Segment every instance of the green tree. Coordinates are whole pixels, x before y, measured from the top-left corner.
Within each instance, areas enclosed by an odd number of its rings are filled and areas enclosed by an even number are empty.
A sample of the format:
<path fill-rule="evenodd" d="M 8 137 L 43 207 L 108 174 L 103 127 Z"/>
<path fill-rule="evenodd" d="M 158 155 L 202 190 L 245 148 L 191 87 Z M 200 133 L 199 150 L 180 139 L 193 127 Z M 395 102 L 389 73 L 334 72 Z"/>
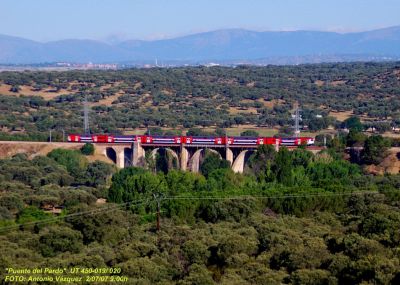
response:
<path fill-rule="evenodd" d="M 377 135 L 379 136 L 371 136 L 367 138 L 364 145 L 364 149 L 362 153 L 362 159 L 364 163 L 369 164 L 379 164 L 382 160 L 387 154 L 387 150 L 390 145 L 389 141 L 382 137 L 383 136 Z"/>
<path fill-rule="evenodd" d="M 240 135 L 240 136 L 247 137 L 259 137 L 259 133 L 257 131 L 251 130 L 245 130 L 247 131 L 243 131 Z"/>
<path fill-rule="evenodd" d="M 148 128 L 145 133 L 145 135 L 158 136 L 164 135 L 164 132 L 161 128 L 157 127 L 151 127 L 153 128 Z"/>
<path fill-rule="evenodd" d="M 359 117 L 355 116 L 353 116 L 347 119 L 343 122 L 342 127 L 346 128 L 350 130 L 352 130 L 352 129 L 356 131 L 361 132 L 363 129 L 364 128 L 363 125 L 360 120 Z"/>
<path fill-rule="evenodd" d="M 67 171 L 74 177 L 78 178 L 82 178 L 82 176 L 85 172 L 88 163 L 85 157 L 81 155 L 79 151 L 62 149 L 54 149 L 54 150 L 47 154 L 48 157 L 53 159 L 54 160 L 58 163 L 66 167 Z"/>
<path fill-rule="evenodd" d="M 214 135 L 220 137 L 226 136 L 227 134 L 225 129 L 221 128 L 216 128 L 214 132 Z"/>
<path fill-rule="evenodd" d="M 274 171 L 276 174 L 276 178 L 278 182 L 284 184 L 284 185 L 289 186 L 293 185 L 293 181 L 292 168 L 293 167 L 292 162 L 291 154 L 287 148 L 283 147 L 279 149 L 279 150 L 276 157 L 274 167 Z"/>
<path fill-rule="evenodd" d="M 115 168 L 113 165 L 100 161 L 95 160 L 95 162 L 88 164 L 86 171 L 86 180 L 88 185 L 90 186 L 97 187 L 101 185 L 106 185 L 109 180 L 111 177 L 115 172 Z"/>
<path fill-rule="evenodd" d="M 206 151 L 206 154 L 204 160 L 201 165 L 200 167 L 200 171 L 206 178 L 213 171 L 217 169 L 225 168 L 229 168 L 230 167 L 230 163 L 226 160 L 221 159 L 219 155 L 215 153 Z"/>
<path fill-rule="evenodd" d="M 114 174 L 112 178 L 112 183 L 109 190 L 108 197 L 111 202 L 119 203 L 123 202 L 124 195 L 124 191 L 128 188 L 128 183 L 127 185 L 128 178 L 137 175 L 143 174 L 147 172 L 145 169 L 136 167 L 129 167 L 121 170 Z"/>
<path fill-rule="evenodd" d="M 39 239 L 39 248 L 43 256 L 48 257 L 53 257 L 60 253 L 67 252 L 76 253 L 80 252 L 83 245 L 82 242 L 82 234 L 79 232 L 71 229 L 67 227 L 52 227 L 49 229 L 45 229 L 41 235 Z"/>
<path fill-rule="evenodd" d="M 303 148 L 298 148 L 294 150 L 293 150 L 291 154 L 292 158 L 292 162 L 294 167 L 301 166 L 305 168 L 307 168 L 313 157 L 313 153 Z"/>
<path fill-rule="evenodd" d="M 251 174 L 252 173 L 257 177 L 259 181 L 265 181 L 270 182 L 275 180 L 275 174 L 272 169 L 274 164 L 277 153 L 272 145 L 260 145 L 257 150 L 249 159 L 248 163 Z"/>
<path fill-rule="evenodd" d="M 318 269 L 302 269 L 295 271 L 291 276 L 291 284 L 297 285 L 301 285 L 330 284 L 335 284 L 337 283 L 337 279 L 331 275 L 329 271 Z"/>
<path fill-rule="evenodd" d="M 346 138 L 346 144 L 351 147 L 354 146 L 362 146 L 365 141 L 367 138 L 368 137 L 359 131 L 353 128 L 354 129 L 350 129 L 349 133 Z"/>
<path fill-rule="evenodd" d="M 165 178 L 163 173 L 155 174 L 148 171 L 138 171 L 138 172 L 128 175 L 120 184 L 119 179 L 113 180 L 110 188 L 108 197 L 111 202 L 121 203 L 122 202 L 130 202 L 147 198 L 152 198 L 152 194 L 156 192 L 165 192 L 166 188 Z"/>
<path fill-rule="evenodd" d="M 90 143 L 85 143 L 85 145 L 81 147 L 81 149 L 80 150 L 83 155 L 93 155 L 95 150 L 94 145 Z"/>
<path fill-rule="evenodd" d="M 22 197 L 16 193 L 11 193 L 7 195 L 1 195 L 0 198 L 0 207 L 3 207 L 10 211 L 15 212 L 17 212 L 23 209 L 24 207 L 24 203 Z"/>
<path fill-rule="evenodd" d="M 38 209 L 39 208 L 32 206 L 31 206 L 24 208 L 19 214 L 18 212 L 17 219 L 18 223 L 23 223 L 35 221 L 39 221 L 50 217 L 50 214 L 46 213 L 42 210 Z"/>

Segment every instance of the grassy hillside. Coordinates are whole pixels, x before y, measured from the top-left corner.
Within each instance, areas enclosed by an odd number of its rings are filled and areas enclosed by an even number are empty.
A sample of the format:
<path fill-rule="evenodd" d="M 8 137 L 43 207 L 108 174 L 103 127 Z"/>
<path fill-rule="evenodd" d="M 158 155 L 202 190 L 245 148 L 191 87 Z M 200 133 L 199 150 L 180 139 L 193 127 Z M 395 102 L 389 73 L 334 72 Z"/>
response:
<path fill-rule="evenodd" d="M 294 102 L 299 102 L 302 108 L 303 124 L 311 127 L 316 130 L 332 125 L 353 115 L 357 115 L 365 122 L 382 121 L 394 124 L 400 123 L 400 99 L 398 95 L 400 91 L 400 63 L 344 63 L 311 65 L 252 67 L 243 66 L 234 68 L 220 67 L 197 67 L 162 69 L 135 69 L 112 71 L 22 72 L 0 72 L 0 123 L 3 138 L 8 134 L 27 134 L 33 137 L 47 137 L 48 128 L 55 129 L 58 137 L 62 129 L 69 131 L 80 132 L 82 128 L 83 101 L 86 96 L 91 106 L 91 127 L 94 132 L 130 132 L 140 127 L 156 126 L 165 128 L 180 129 L 197 126 L 213 128 L 259 127 L 272 128 L 292 125 L 291 112 Z"/>

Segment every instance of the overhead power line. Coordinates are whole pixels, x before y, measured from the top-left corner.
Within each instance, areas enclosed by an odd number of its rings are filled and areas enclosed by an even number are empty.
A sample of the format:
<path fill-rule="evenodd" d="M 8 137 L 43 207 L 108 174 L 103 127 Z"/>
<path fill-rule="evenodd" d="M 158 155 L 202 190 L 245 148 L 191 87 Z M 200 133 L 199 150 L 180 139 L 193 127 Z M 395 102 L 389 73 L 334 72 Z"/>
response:
<path fill-rule="evenodd" d="M 380 194 L 379 192 L 373 191 L 355 191 L 353 192 L 329 193 L 304 194 L 282 195 L 278 196 L 258 195 L 242 195 L 226 197 L 211 196 L 207 197 L 180 196 L 170 197 L 164 197 L 163 200 L 224 200 L 247 199 L 253 198 L 260 199 L 277 199 L 296 198 L 319 197 L 342 196 L 360 195 L 373 194 Z"/>
<path fill-rule="evenodd" d="M 242 195 L 223 197 L 213 196 L 194 197 L 196 196 L 174 196 L 170 197 L 166 196 L 157 196 L 154 199 L 158 205 L 164 200 L 229 200 L 252 199 L 283 199 L 298 198 L 321 197 L 329 197 L 348 196 L 357 195 L 382 194 L 376 191 L 355 191 L 353 192 L 325 193 L 305 194 L 300 194 L 278 195 L 274 196 L 262 195 Z M 113 204 L 108 207 L 104 207 L 88 211 L 78 212 L 61 216 L 40 220 L 17 224 L 8 226 L 0 227 L 0 233 L 9 230 L 17 229 L 23 226 L 26 226 L 40 224 L 45 224 L 59 221 L 64 219 L 88 215 L 98 214 L 103 212 L 116 210 L 124 206 L 137 206 L 143 204 L 147 204 L 151 202 L 151 198 L 150 197 L 146 199 L 136 200 L 118 204 Z M 157 213 L 160 214 L 159 205 L 157 208 Z"/>
<path fill-rule="evenodd" d="M 118 204 L 113 204 L 108 207 L 100 207 L 102 208 L 87 211 L 79 212 L 51 218 L 28 222 L 2 227 L 0 227 L 0 232 L 2 232 L 8 230 L 17 229 L 21 227 L 22 226 L 26 226 L 40 224 L 45 224 L 59 221 L 64 219 L 76 217 L 101 213 L 103 212 L 116 210 L 124 206 L 133 205 L 137 206 L 146 202 L 149 203 L 149 199 L 142 199 L 140 200 L 132 201 L 124 203 Z"/>

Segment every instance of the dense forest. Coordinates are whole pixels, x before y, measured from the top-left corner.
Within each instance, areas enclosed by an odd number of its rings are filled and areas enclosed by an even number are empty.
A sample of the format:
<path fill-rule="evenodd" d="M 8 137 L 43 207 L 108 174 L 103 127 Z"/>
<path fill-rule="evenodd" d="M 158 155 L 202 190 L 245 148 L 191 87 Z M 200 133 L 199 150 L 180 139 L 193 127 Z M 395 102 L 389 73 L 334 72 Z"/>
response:
<path fill-rule="evenodd" d="M 353 129 L 347 136 L 332 139 L 327 150 L 314 154 L 300 147 L 292 152 L 283 147 L 277 152 L 270 146 L 262 146 L 251 157 L 243 174 L 233 173 L 226 163 L 213 153 L 207 153 L 200 168 L 201 173 L 182 172 L 171 168 L 126 168 L 118 171 L 111 165 L 98 161 L 89 163 L 87 156 L 93 150 L 88 144 L 79 151 L 57 149 L 44 156 L 38 156 L 30 160 L 22 154 L 0 161 L 0 270 L 2 279 L 6 268 L 63 267 L 121 267 L 121 275 L 128 277 L 128 284 L 400 284 L 400 208 L 400 175 L 372 176 L 364 173 L 361 165 L 381 160 L 387 143 L 381 136 L 362 137 L 365 146 L 358 165 L 343 159 L 345 146 L 354 143 L 362 134 Z M 156 226 L 157 202 L 160 203 L 160 230 Z M 156 163 L 162 163 L 162 158 L 157 156 Z"/>
<path fill-rule="evenodd" d="M 221 67 L 192 67 L 170 68 L 132 69 L 113 71 L 80 71 L 48 72 L 42 71 L 0 72 L 0 139 L 24 139 L 47 140 L 51 128 L 53 132 L 53 139 L 62 140 L 62 132 L 82 132 L 83 103 L 86 98 L 91 106 L 91 128 L 93 132 L 112 133 L 119 133 L 132 130 L 139 127 L 158 127 L 178 129 L 197 127 L 212 127 L 225 128 L 245 125 L 262 126 L 271 128 L 284 127 L 293 124 L 291 114 L 295 102 L 299 103 L 302 109 L 302 125 L 313 131 L 324 129 L 330 126 L 340 127 L 343 120 L 339 114 L 348 112 L 363 119 L 366 128 L 372 126 L 383 132 L 400 123 L 400 100 L 398 96 L 400 89 L 400 63 L 342 63 L 290 66 L 268 66 L 264 67 L 240 66 L 235 68 Z"/>

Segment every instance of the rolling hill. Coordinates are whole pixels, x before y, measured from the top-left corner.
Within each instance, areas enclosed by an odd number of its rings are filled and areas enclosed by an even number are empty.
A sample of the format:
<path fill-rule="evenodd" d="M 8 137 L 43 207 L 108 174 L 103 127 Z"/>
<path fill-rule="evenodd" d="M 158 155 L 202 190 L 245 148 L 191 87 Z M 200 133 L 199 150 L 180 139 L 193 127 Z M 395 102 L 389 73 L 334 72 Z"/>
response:
<path fill-rule="evenodd" d="M 192 63 L 212 61 L 221 62 L 251 62 L 274 63 L 280 60 L 289 63 L 361 60 L 377 60 L 400 59 L 400 26 L 364 32 L 342 34 L 331 32 L 307 31 L 273 32 L 259 32 L 240 29 L 230 29 L 201 33 L 170 39 L 149 41 L 131 40 L 116 44 L 111 44 L 93 40 L 83 40 L 71 39 L 42 43 L 15 37 L 0 35 L 0 64 L 28 64 L 50 62 L 93 62 L 98 63 L 135 62 L 154 61 L 155 57 L 165 62 L 176 61 Z"/>

